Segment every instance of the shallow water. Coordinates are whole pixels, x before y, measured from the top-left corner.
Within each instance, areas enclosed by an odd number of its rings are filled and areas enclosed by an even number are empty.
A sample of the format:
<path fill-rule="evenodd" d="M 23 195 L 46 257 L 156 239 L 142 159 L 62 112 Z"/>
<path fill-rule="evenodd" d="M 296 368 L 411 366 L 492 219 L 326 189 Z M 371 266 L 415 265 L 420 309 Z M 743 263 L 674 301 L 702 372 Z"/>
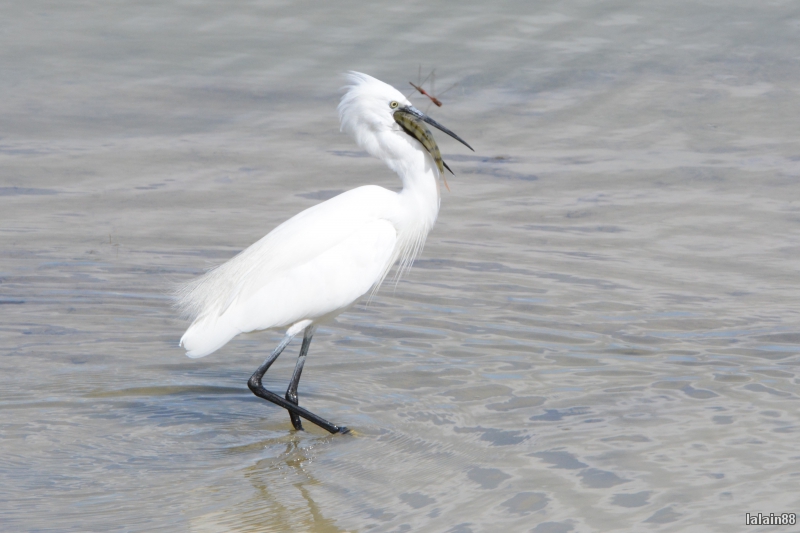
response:
<path fill-rule="evenodd" d="M 745 514 L 798 510 L 800 227 L 797 34 L 800 16 L 795 3 L 702 2 L 368 3 L 255 2 L 239 5 L 199 1 L 166 3 L 9 3 L 0 18 L 0 366 L 0 529 L 7 531 L 436 531 L 449 532 L 731 531 L 743 529 Z M 286 414 L 249 394 L 245 380 L 280 338 L 280 332 L 241 336 L 213 356 L 190 361 L 176 345 L 187 324 L 176 317 L 165 291 L 232 256 L 294 213 L 349 188 L 370 182 L 396 188 L 398 180 L 338 130 L 336 107 L 344 70 L 363 70 L 403 89 L 434 68 L 443 107 L 429 112 L 476 147 L 475 155 L 440 137 L 444 156 L 455 172 L 423 254 L 407 277 L 318 330 L 301 383 L 301 404 L 355 433 L 293 432 Z M 295 342 L 267 376 L 268 387 L 284 388 L 294 364 Z M 793 528 L 770 526 L 747 531 L 787 531 Z"/>

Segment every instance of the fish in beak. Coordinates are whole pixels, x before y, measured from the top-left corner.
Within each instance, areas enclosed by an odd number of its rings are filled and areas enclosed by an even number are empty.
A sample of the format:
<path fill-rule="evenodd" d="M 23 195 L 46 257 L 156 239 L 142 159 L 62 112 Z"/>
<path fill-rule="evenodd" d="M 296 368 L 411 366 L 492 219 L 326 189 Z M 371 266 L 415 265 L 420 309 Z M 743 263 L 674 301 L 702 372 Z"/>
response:
<path fill-rule="evenodd" d="M 453 173 L 449 166 L 444 162 L 437 144 L 434 139 L 432 134 L 426 123 L 431 125 L 452 137 L 474 151 L 472 147 L 452 131 L 437 122 L 414 107 L 409 105 L 396 110 L 393 115 L 394 119 L 403 129 L 408 134 L 420 142 L 433 158 L 441 174 L 445 168 L 452 174 Z"/>

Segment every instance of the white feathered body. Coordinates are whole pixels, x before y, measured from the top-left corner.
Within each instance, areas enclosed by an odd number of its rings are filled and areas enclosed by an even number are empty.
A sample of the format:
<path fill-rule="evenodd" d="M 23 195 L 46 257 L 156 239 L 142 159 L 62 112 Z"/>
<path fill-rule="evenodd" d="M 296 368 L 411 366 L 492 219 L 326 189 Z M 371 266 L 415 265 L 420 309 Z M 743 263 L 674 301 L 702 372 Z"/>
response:
<path fill-rule="evenodd" d="M 344 97 L 339 108 L 343 130 L 353 132 L 359 145 L 382 160 L 403 179 L 403 190 L 398 193 L 373 185 L 356 188 L 303 211 L 280 225 L 260 240 L 224 264 L 180 288 L 177 295 L 179 307 L 194 320 L 180 341 L 190 357 L 202 357 L 216 351 L 239 333 L 283 327 L 294 334 L 309 325 L 331 318 L 346 309 L 362 296 L 379 286 L 393 265 L 399 261 L 401 270 L 409 266 L 421 248 L 436 219 L 439 208 L 438 170 L 431 157 L 418 141 L 403 133 L 394 121 L 373 120 L 369 112 L 370 101 L 359 94 L 359 89 L 376 91 L 375 82 L 391 97 L 403 101 L 406 97 L 389 86 L 367 76 L 353 74 L 350 79 L 355 83 Z M 387 106 L 385 97 L 373 105 Z"/>

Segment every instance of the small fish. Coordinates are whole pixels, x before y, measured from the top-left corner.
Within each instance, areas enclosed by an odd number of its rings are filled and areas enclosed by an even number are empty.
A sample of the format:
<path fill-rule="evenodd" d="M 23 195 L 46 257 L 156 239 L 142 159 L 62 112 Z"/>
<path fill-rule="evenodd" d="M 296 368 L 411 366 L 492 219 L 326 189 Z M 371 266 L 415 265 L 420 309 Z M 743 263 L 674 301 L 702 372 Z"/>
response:
<path fill-rule="evenodd" d="M 410 135 L 417 139 L 429 153 L 433 158 L 440 172 L 440 174 L 448 191 L 450 191 L 449 187 L 443 173 L 445 167 L 452 175 L 453 173 L 449 166 L 444 162 L 437 144 L 430 130 L 420 118 L 408 111 L 401 109 L 393 114 L 395 121 Z"/>

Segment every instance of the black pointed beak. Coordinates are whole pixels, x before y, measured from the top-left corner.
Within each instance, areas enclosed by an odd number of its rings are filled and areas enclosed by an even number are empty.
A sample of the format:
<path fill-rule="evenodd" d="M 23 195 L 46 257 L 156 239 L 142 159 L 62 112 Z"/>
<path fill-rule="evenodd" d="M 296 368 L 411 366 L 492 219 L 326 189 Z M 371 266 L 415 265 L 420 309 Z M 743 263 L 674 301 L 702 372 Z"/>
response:
<path fill-rule="evenodd" d="M 403 108 L 404 111 L 413 115 L 443 132 L 460 142 L 474 152 L 474 149 L 465 141 L 449 129 L 443 126 L 433 119 L 420 111 L 414 107 L 409 105 Z"/>

